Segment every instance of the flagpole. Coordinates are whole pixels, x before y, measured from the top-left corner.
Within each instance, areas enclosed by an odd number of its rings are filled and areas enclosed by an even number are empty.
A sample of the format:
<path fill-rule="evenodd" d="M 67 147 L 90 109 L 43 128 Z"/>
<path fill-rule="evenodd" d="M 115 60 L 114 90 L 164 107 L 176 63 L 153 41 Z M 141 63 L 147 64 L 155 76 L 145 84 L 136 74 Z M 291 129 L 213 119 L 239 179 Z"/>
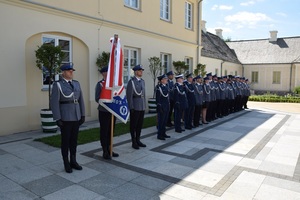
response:
<path fill-rule="evenodd" d="M 113 140 L 114 126 L 114 116 L 115 115 L 111 114 L 111 126 L 110 141 L 110 147 L 109 149 L 110 153 L 111 158 L 112 156 L 113 144 Z"/>

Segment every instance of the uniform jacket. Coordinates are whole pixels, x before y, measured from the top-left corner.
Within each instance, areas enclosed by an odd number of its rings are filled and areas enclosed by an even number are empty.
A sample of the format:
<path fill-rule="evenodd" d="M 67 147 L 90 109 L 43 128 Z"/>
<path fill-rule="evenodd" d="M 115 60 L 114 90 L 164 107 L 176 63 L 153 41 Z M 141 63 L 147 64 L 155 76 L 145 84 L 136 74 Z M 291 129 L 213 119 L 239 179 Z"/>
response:
<path fill-rule="evenodd" d="M 138 80 L 136 77 L 134 77 L 130 79 L 127 85 L 126 94 L 127 99 L 129 108 L 131 110 L 133 109 L 139 111 L 145 111 L 146 107 L 145 90 L 145 83 L 143 79 Z"/>
<path fill-rule="evenodd" d="M 174 96 L 173 98 L 174 94 L 174 90 L 173 92 L 174 86 L 174 82 L 172 80 L 168 79 L 168 83 L 167 84 L 169 91 L 169 100 L 172 101 L 174 100 Z"/>
<path fill-rule="evenodd" d="M 157 85 L 155 94 L 156 98 L 157 107 L 159 108 L 160 106 L 161 111 L 166 112 L 166 114 L 169 110 L 169 90 L 167 85 L 160 84 L 158 85 Z"/>
<path fill-rule="evenodd" d="M 212 101 L 211 98 L 211 91 L 209 83 L 207 84 L 204 83 L 203 86 L 203 98 L 204 102 L 211 102 Z"/>
<path fill-rule="evenodd" d="M 188 106 L 195 106 L 196 102 L 195 95 L 194 87 L 192 83 L 186 82 L 185 83 L 185 88 L 188 102 Z"/>
<path fill-rule="evenodd" d="M 226 98 L 226 92 L 227 94 L 226 87 L 227 87 L 225 83 L 221 82 L 218 82 L 219 91 L 220 95 L 220 99 L 223 100 L 227 99 Z"/>
<path fill-rule="evenodd" d="M 194 85 L 195 95 L 196 105 L 202 105 L 203 103 L 203 86 L 199 83 L 195 83 Z"/>
<path fill-rule="evenodd" d="M 65 79 L 61 79 L 53 84 L 52 93 L 50 101 L 51 107 L 53 113 L 53 117 L 55 120 L 70 121 L 79 121 L 83 115 L 84 117 L 85 115 L 85 109 L 82 91 L 81 90 L 80 84 L 78 81 L 74 80 L 72 82 L 74 89 L 71 86 Z"/>
<path fill-rule="evenodd" d="M 105 80 L 103 79 L 97 83 L 95 89 L 95 100 L 98 104 L 98 110 L 105 112 L 108 112 L 104 107 L 99 104 L 100 95 L 103 87 L 103 84 L 105 84 Z"/>
<path fill-rule="evenodd" d="M 174 88 L 174 100 L 175 106 L 179 105 L 180 109 L 184 109 L 188 108 L 188 103 L 186 94 L 185 90 L 184 85 L 180 85 L 179 83 L 175 83 Z"/>

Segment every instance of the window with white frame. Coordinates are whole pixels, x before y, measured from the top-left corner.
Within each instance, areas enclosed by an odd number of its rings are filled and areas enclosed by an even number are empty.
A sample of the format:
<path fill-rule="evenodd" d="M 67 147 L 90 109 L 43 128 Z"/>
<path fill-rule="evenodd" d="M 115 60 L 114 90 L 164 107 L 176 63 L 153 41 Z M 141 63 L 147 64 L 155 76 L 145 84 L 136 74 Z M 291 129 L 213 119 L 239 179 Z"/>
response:
<path fill-rule="evenodd" d="M 124 0 L 124 2 L 125 6 L 136 9 L 139 9 L 140 8 L 140 4 L 139 1 L 141 0 Z"/>
<path fill-rule="evenodd" d="M 251 74 L 251 82 L 254 83 L 258 83 L 258 71 L 252 71 Z"/>
<path fill-rule="evenodd" d="M 127 85 L 127 84 L 130 79 L 134 74 L 132 68 L 138 64 L 140 64 L 138 58 L 139 60 L 139 50 L 137 48 L 125 47 L 124 48 L 124 65 L 123 72 L 124 84 Z"/>
<path fill-rule="evenodd" d="M 42 35 L 42 41 L 43 45 L 45 43 L 50 44 L 56 46 L 60 46 L 62 51 L 65 53 L 65 56 L 62 63 L 67 63 L 72 62 L 71 60 L 72 56 L 71 47 L 71 38 L 58 36 L 52 35 Z M 43 81 L 43 88 L 48 88 L 49 81 L 52 82 L 53 82 L 49 76 L 49 72 L 47 69 L 43 68 L 42 73 L 43 71 L 42 83 Z"/>
<path fill-rule="evenodd" d="M 193 66 L 193 61 L 191 57 L 185 57 L 185 62 L 188 67 L 189 72 L 192 72 Z"/>
<path fill-rule="evenodd" d="M 280 84 L 281 80 L 281 72 L 279 71 L 273 71 L 273 79 L 272 83 L 275 84 Z"/>
<path fill-rule="evenodd" d="M 170 21 L 170 0 L 160 0 L 160 18 L 167 21 Z"/>
<path fill-rule="evenodd" d="M 171 61 L 170 57 L 171 59 L 171 55 L 169 54 L 161 53 L 161 57 L 162 71 L 161 73 L 166 73 L 171 70 L 170 61 Z"/>
<path fill-rule="evenodd" d="M 188 2 L 185 2 L 185 28 L 190 29 L 192 29 L 192 10 L 193 12 L 192 8 L 192 4 Z"/>

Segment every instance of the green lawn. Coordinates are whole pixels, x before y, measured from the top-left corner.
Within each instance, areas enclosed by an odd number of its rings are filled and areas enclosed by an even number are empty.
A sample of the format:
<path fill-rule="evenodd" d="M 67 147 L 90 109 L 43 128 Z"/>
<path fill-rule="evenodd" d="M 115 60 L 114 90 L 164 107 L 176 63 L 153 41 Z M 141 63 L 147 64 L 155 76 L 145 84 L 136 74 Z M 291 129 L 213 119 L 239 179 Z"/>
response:
<path fill-rule="evenodd" d="M 99 128 L 92 128 L 94 129 L 84 130 L 79 132 L 78 139 L 78 145 L 83 144 L 101 140 L 100 139 L 100 132 Z M 35 141 L 37 141 L 42 142 L 51 146 L 58 147 L 60 147 L 61 142 L 61 138 L 60 134 L 57 134 L 57 135 L 46 137 L 35 139 Z M 129 122 L 127 122 L 127 124 L 122 123 L 118 123 L 115 125 L 114 136 L 118 136 L 124 134 L 129 133 Z M 148 117 L 144 119 L 143 128 L 147 128 L 149 127 L 156 126 L 156 116 L 151 116 L 153 117 Z"/>

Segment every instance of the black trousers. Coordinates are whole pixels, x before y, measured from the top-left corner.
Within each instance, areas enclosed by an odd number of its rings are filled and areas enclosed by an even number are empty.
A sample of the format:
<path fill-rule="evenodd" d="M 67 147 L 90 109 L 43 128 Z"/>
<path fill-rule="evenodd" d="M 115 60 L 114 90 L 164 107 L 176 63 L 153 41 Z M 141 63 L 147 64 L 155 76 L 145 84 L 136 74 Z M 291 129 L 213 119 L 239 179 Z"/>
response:
<path fill-rule="evenodd" d="M 200 125 L 200 118 L 202 110 L 202 105 L 196 105 L 194 111 L 193 121 L 193 125 L 197 127 L 198 126 Z"/>
<path fill-rule="evenodd" d="M 174 101 L 172 100 L 170 100 L 170 107 L 168 115 L 167 124 L 171 124 L 173 111 L 174 107 Z"/>
<path fill-rule="evenodd" d="M 140 111 L 134 110 L 134 112 L 130 112 L 130 132 L 132 136 L 136 138 L 138 135 L 138 138 L 141 134 L 141 131 L 144 119 L 144 112 L 146 111 Z"/>
<path fill-rule="evenodd" d="M 70 150 L 70 155 L 75 155 L 77 150 L 77 143 L 79 128 L 79 121 L 63 121 L 63 127 L 61 127 L 61 153 L 63 158 L 68 158 L 68 153 Z"/>
<path fill-rule="evenodd" d="M 106 112 L 98 110 L 98 117 L 100 125 L 100 141 L 103 151 L 108 151 L 109 149 L 110 144 L 111 140 L 111 123 L 112 115 L 110 112 Z M 113 125 L 115 126 L 116 119 L 114 116 L 114 123 Z"/>

